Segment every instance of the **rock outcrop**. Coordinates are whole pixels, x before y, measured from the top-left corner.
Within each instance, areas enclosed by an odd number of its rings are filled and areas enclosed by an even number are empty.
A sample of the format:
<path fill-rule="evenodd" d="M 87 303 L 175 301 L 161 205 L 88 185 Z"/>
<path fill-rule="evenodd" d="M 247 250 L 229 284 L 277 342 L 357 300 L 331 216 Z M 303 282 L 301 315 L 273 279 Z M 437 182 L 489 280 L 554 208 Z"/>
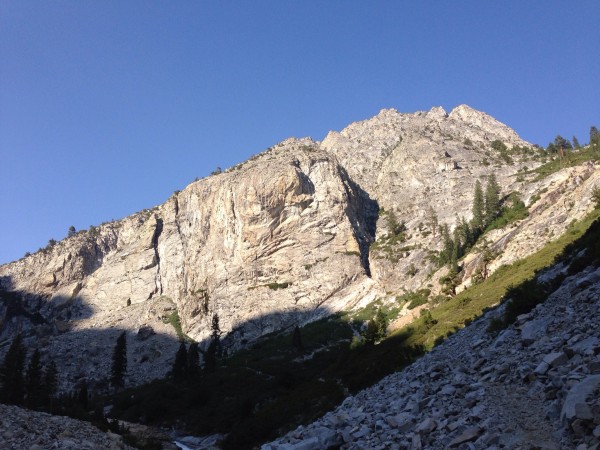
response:
<path fill-rule="evenodd" d="M 0 443 L 3 449 L 10 450 L 20 450 L 24 449 L 35 450 L 55 449 L 68 450 L 129 450 L 134 448 L 124 443 L 123 438 L 117 434 L 104 432 L 86 422 L 65 417 L 27 410 L 17 407 L 0 404 Z"/>

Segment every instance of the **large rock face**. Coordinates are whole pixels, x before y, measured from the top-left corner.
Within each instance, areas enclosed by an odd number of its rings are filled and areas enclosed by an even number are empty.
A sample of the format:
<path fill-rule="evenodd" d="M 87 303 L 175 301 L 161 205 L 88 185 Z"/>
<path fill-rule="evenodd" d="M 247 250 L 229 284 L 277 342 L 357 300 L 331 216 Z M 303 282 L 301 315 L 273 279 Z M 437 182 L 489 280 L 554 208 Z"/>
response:
<path fill-rule="evenodd" d="M 326 314 L 431 283 L 434 266 L 427 254 L 441 247 L 441 238 L 428 223 L 428 212 L 434 211 L 439 222 L 454 226 L 459 216 L 469 219 L 475 181 L 495 173 L 505 194 L 517 189 L 526 201 L 544 189 L 534 227 L 500 231 L 493 242 L 505 249 L 500 265 L 537 249 L 548 237 L 548 228 L 556 235 L 590 209 L 589 192 L 598 178 L 597 168 L 568 169 L 555 175 L 554 184 L 533 181 L 524 171 L 541 163 L 531 158 L 534 151 L 515 154 L 510 162 L 490 146 L 495 139 L 509 146 L 529 146 L 514 131 L 487 115 L 462 105 L 447 114 L 442 108 L 407 115 L 386 109 L 372 119 L 352 124 L 340 132 L 330 132 L 321 143 L 306 139 L 289 139 L 233 168 L 193 183 L 161 205 L 75 235 L 29 257 L 1 266 L 0 340 L 9 338 L 20 330 L 29 336 L 31 345 L 47 346 L 49 353 L 65 362 L 67 376 L 102 378 L 110 359 L 111 344 L 122 329 L 135 336 L 129 349 L 133 358 L 153 364 L 130 371 L 130 382 L 135 383 L 165 374 L 178 344 L 172 313 L 177 310 L 184 333 L 201 342 L 209 336 L 212 317 L 218 315 L 226 346 L 233 349 L 273 331 L 288 328 Z M 393 248 L 393 257 L 382 242 L 389 233 L 389 211 L 393 211 L 408 227 L 404 249 Z M 72 350 L 73 346 L 84 347 L 90 366 L 86 372 Z M 568 202 L 550 193 L 571 185 Z M 558 216 L 550 212 L 558 203 L 562 205 Z"/>

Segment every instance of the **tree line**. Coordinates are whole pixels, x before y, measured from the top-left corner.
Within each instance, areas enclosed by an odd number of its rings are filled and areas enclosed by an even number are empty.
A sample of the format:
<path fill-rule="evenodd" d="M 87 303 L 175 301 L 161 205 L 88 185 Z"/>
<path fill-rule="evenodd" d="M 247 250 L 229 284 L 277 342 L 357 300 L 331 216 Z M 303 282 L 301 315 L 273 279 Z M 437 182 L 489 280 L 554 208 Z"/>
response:
<path fill-rule="evenodd" d="M 8 404 L 23 405 L 33 408 L 50 407 L 57 393 L 58 381 L 58 372 L 56 364 L 52 360 L 42 367 L 40 351 L 38 349 L 34 350 L 26 367 L 27 350 L 23 342 L 22 334 L 18 334 L 13 340 L 0 367 L 0 402 Z"/>
<path fill-rule="evenodd" d="M 443 241 L 443 247 L 438 258 L 438 262 L 441 266 L 448 265 L 449 271 L 447 275 L 440 280 L 446 295 L 455 295 L 457 286 L 461 280 L 462 267 L 458 264 L 458 260 L 468 252 L 478 241 L 481 236 L 493 225 L 495 220 L 503 213 L 503 206 L 501 196 L 501 190 L 494 174 L 488 176 L 485 192 L 479 179 L 475 183 L 472 208 L 472 218 L 469 222 L 463 217 L 457 218 L 457 224 L 451 234 L 448 224 L 441 225 L 439 231 Z M 526 207 L 517 197 L 513 196 L 513 207 L 524 208 Z M 483 253 L 492 256 L 490 250 L 484 241 Z M 485 256 L 484 259 L 483 276 L 488 272 L 485 268 Z"/>

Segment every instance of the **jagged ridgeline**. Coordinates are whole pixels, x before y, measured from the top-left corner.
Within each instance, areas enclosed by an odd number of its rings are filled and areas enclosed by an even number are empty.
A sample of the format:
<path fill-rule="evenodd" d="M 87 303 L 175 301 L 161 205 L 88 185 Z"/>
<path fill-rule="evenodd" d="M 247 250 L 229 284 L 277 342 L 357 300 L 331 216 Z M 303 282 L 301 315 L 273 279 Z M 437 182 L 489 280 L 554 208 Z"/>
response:
<path fill-rule="evenodd" d="M 0 268 L 0 337 L 4 353 L 19 332 L 27 348 L 40 348 L 42 365 L 53 360 L 58 366 L 58 392 L 84 385 L 94 393 L 112 390 L 110 369 L 115 343 L 125 330 L 127 367 L 121 384 L 129 388 L 171 373 L 178 352 L 177 377 L 184 377 L 186 360 L 200 367 L 247 367 L 234 358 L 262 347 L 293 340 L 297 354 L 285 358 L 319 361 L 311 370 L 316 374 L 334 363 L 320 359 L 321 350 L 331 348 L 355 371 L 369 359 L 374 364 L 360 376 L 333 372 L 344 380 L 335 397 L 324 402 L 331 406 L 344 397 L 345 389 L 358 390 L 402 365 L 477 314 L 502 296 L 505 285 L 485 301 L 467 294 L 482 287 L 494 273 L 506 274 L 507 266 L 544 249 L 550 243 L 589 220 L 600 184 L 597 145 L 548 151 L 522 140 L 515 132 L 488 115 L 462 104 L 448 114 L 441 108 L 408 114 L 386 109 L 374 117 L 329 134 L 321 141 L 290 138 L 238 165 L 191 183 L 160 206 L 79 232 L 70 228 L 67 238 Z M 405 352 L 401 362 L 388 356 L 397 350 L 387 334 L 412 323 L 420 332 L 396 336 Z M 248 415 L 268 398 L 260 396 L 247 402 Z M 286 389 L 288 375 L 277 370 L 278 388 Z M 441 321 L 438 309 L 453 312 L 452 319 Z M 219 418 L 218 424 L 201 432 L 226 431 Z M 375 369 L 378 357 L 391 359 L 392 363 Z M 309 415 L 322 412 L 323 406 L 310 406 Z"/>

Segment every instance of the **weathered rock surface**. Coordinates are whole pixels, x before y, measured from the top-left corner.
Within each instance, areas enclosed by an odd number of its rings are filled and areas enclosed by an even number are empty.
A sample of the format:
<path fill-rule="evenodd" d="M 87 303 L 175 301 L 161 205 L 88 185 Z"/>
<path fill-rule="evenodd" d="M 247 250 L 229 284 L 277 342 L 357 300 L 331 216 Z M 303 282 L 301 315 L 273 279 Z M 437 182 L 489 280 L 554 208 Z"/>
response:
<path fill-rule="evenodd" d="M 16 407 L 0 404 L 0 448 L 8 450 L 21 450 L 25 449 L 34 450 L 56 449 L 67 450 L 117 450 L 134 449 L 124 443 L 122 437 L 116 434 L 102 431 L 88 423 L 66 417 L 31 411 Z"/>
<path fill-rule="evenodd" d="M 300 449 L 311 441 L 311 449 L 328 449 L 324 438 L 343 449 L 444 449 L 448 448 L 471 449 L 599 449 L 600 395 L 600 268 L 589 268 L 581 274 L 567 278 L 549 299 L 496 336 L 486 331 L 490 319 L 501 312 L 501 306 L 449 338 L 442 344 L 403 371 L 389 376 L 370 388 L 346 399 L 341 406 L 309 426 L 301 426 L 274 442 L 263 445 L 262 450 Z M 534 323 L 546 323 L 547 333 L 528 334 L 526 344 L 522 333 Z M 548 367 L 542 372 L 535 370 L 541 362 Z"/>

